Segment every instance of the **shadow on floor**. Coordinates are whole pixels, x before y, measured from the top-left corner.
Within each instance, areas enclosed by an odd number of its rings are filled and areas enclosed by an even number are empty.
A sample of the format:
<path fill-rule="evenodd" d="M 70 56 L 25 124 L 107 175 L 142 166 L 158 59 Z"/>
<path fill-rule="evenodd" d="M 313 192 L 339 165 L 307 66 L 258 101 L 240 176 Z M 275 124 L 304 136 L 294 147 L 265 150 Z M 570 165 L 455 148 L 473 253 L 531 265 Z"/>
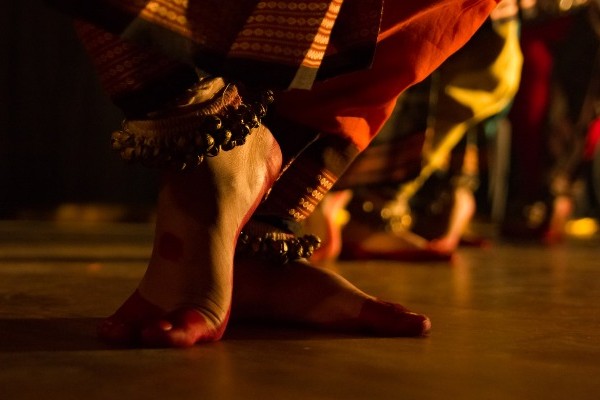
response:
<path fill-rule="evenodd" d="M 45 352 L 63 352 L 112 350 L 116 349 L 123 350 L 126 348 L 111 346 L 100 342 L 96 336 L 96 326 L 102 320 L 98 318 L 25 318 L 23 319 L 0 319 L 0 353 Z M 235 341 L 293 341 L 300 340 L 304 341 L 329 339 L 336 340 L 350 339 L 354 340 L 367 339 L 363 336 L 323 332 L 291 326 L 277 327 L 266 324 L 249 324 L 235 323 L 230 326 L 222 342 Z"/>
<path fill-rule="evenodd" d="M 104 350 L 110 348 L 97 340 L 95 334 L 96 326 L 100 319 L 92 318 L 43 318 L 26 319 L 0 319 L 0 353 L 51 351 L 61 352 L 72 351 Z"/>

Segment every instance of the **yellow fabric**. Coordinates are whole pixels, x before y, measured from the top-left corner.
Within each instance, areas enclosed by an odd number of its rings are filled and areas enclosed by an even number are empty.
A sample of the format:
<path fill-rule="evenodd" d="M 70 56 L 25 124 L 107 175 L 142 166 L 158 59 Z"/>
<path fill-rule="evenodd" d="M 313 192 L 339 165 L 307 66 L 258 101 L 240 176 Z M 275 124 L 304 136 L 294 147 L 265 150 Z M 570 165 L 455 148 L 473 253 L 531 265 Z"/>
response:
<path fill-rule="evenodd" d="M 439 75 L 439 90 L 435 116 L 428 132 L 428 136 L 424 151 L 424 163 L 420 175 L 414 180 L 404 185 L 400 193 L 402 198 L 410 198 L 435 171 L 444 168 L 451 151 L 460 141 L 469 129 L 482 121 L 499 113 L 508 106 L 518 89 L 522 64 L 522 56 L 519 45 L 519 22 L 513 19 L 493 23 L 493 34 L 501 38 L 503 42 L 494 58 L 487 65 L 486 60 L 490 52 L 486 47 L 490 45 L 487 35 L 476 36 L 456 57 L 452 58 L 437 71 Z"/>

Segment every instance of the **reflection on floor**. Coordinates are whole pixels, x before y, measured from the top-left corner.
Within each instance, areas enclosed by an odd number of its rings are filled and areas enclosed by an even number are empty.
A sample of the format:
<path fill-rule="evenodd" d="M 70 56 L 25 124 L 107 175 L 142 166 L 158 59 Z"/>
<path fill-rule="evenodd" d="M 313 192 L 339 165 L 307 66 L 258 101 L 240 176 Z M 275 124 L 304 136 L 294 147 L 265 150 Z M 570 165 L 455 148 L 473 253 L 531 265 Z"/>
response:
<path fill-rule="evenodd" d="M 55 226 L 39 223 L 2 222 L 0 226 L 0 399 L 408 399 L 598 399 L 600 387 L 600 240 L 574 241 L 555 247 L 497 244 L 487 249 L 461 249 L 453 263 L 416 264 L 384 262 L 344 262 L 332 266 L 360 287 L 385 299 L 397 301 L 429 315 L 434 323 L 430 337 L 417 339 L 368 338 L 262 326 L 231 326 L 223 341 L 186 350 L 113 349 L 95 341 L 94 327 L 99 318 L 112 312 L 136 285 L 150 252 L 151 230 L 147 225 Z"/>

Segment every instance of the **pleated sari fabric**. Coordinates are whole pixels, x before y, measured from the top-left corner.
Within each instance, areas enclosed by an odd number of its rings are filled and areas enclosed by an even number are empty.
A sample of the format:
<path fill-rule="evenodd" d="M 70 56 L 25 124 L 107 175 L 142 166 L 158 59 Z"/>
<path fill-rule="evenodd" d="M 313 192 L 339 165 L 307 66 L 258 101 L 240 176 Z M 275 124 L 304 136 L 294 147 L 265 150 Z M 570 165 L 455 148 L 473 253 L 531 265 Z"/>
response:
<path fill-rule="evenodd" d="M 495 0 L 347 0 L 266 1 L 249 0 L 46 0 L 78 18 L 79 33 L 98 70 L 101 81 L 114 102 L 130 116 L 152 110 L 195 83 L 199 72 L 217 75 L 251 86 L 264 86 L 277 90 L 275 103 L 270 113 L 286 123 L 268 125 L 285 152 L 286 142 L 295 141 L 295 147 L 306 149 L 302 160 L 286 171 L 289 179 L 281 178 L 278 187 L 286 186 L 284 195 L 278 196 L 276 187 L 270 197 L 278 205 L 270 209 L 299 220 L 308 215 L 313 207 L 300 207 L 307 192 L 311 204 L 317 203 L 358 153 L 366 147 L 390 116 L 397 98 L 405 89 L 422 80 L 465 43 L 482 24 L 496 4 Z"/>

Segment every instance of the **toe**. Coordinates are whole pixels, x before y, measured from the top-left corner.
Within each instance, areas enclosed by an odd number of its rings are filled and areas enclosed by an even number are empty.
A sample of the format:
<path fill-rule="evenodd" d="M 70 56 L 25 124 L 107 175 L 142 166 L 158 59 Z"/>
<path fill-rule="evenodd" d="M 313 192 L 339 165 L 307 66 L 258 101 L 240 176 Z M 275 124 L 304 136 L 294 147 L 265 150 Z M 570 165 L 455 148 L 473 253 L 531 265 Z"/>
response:
<path fill-rule="evenodd" d="M 139 343 L 140 326 L 146 321 L 152 320 L 165 313 L 161 309 L 143 298 L 137 289 L 113 315 L 103 320 L 97 327 L 97 333 L 100 340 L 107 343 L 117 345 L 131 345 Z"/>
<path fill-rule="evenodd" d="M 174 347 L 178 348 L 191 347 L 197 343 L 213 341 L 219 340 L 223 335 L 224 327 L 217 329 L 209 323 L 207 319 L 197 310 L 190 308 L 183 308 L 170 313 L 163 318 L 155 320 L 150 322 L 142 329 L 141 336 L 142 343 L 147 346 L 156 347 Z"/>
<path fill-rule="evenodd" d="M 408 311 L 407 309 L 400 305 L 376 300 L 366 300 L 361 310 L 359 317 L 360 325 L 362 329 L 376 335 L 387 336 L 406 336 L 411 337 L 418 336 L 422 336 L 428 333 L 431 328 L 431 323 L 428 317 Z"/>
<path fill-rule="evenodd" d="M 114 318 L 107 318 L 100 323 L 97 328 L 97 334 L 100 340 L 106 343 L 116 345 L 126 345 L 136 343 L 136 331 L 135 327 L 131 325 Z"/>

